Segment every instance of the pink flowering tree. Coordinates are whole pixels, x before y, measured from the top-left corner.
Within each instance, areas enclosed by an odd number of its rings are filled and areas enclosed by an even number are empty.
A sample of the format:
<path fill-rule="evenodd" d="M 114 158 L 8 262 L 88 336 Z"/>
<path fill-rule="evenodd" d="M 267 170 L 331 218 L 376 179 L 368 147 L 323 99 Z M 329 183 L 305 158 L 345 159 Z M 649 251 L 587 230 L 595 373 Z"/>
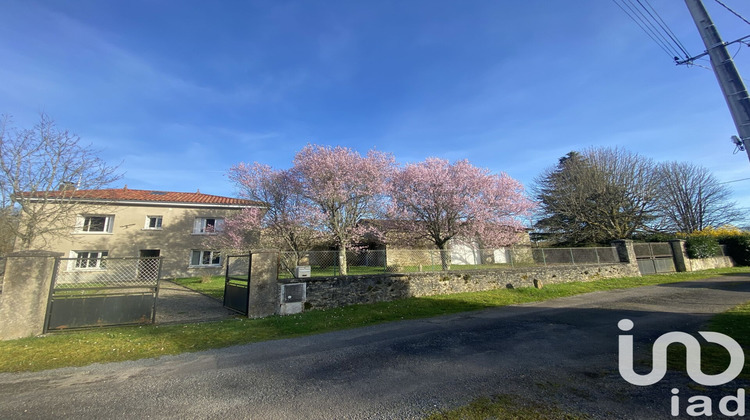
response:
<path fill-rule="evenodd" d="M 300 194 L 299 183 L 290 170 L 275 170 L 268 166 L 260 163 L 248 164 L 241 163 L 230 168 L 229 177 L 239 188 L 242 197 L 261 202 L 266 206 L 262 209 L 250 208 L 226 219 L 223 240 L 234 249 L 248 249 L 253 246 L 265 246 L 293 252 L 295 258 L 288 266 L 296 266 L 304 251 L 310 250 L 314 245 L 322 240 L 320 229 L 321 221 L 320 212 Z"/>
<path fill-rule="evenodd" d="M 325 232 L 338 249 L 341 275 L 347 275 L 346 250 L 366 233 L 361 222 L 366 219 L 375 218 L 384 213 L 385 199 L 390 179 L 395 167 L 395 160 L 392 155 L 372 150 L 364 156 L 348 148 L 313 145 L 308 145 L 295 155 L 292 171 L 299 183 L 300 193 L 316 207 L 318 214 L 322 216 Z"/>
<path fill-rule="evenodd" d="M 448 244 L 453 238 L 480 242 L 484 246 L 493 247 L 508 246 L 518 241 L 523 227 L 518 218 L 529 214 L 535 204 L 526 197 L 521 184 L 504 173 L 498 175 L 472 165 L 465 159 L 452 164 L 445 159 L 429 158 L 423 162 L 406 165 L 394 175 L 390 190 L 392 201 L 390 212 L 392 217 L 401 227 L 414 236 L 428 239 L 440 250 L 443 270 L 448 270 L 450 263 L 446 252 Z"/>
<path fill-rule="evenodd" d="M 206 246 L 213 249 L 217 249 L 243 251 L 247 251 L 253 246 L 257 244 L 259 237 L 258 233 L 262 225 L 262 220 L 264 212 L 262 209 L 254 208 L 245 208 L 239 212 L 230 216 L 225 219 L 223 229 L 215 235 L 208 236 L 204 241 Z M 205 232 L 213 232 L 213 226 L 207 226 Z"/>

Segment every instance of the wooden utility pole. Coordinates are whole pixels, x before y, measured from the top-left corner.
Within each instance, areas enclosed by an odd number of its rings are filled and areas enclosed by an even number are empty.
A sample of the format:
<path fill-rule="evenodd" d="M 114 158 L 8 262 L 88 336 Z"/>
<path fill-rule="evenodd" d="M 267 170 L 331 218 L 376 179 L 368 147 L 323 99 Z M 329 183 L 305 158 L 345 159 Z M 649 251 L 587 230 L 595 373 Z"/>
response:
<path fill-rule="evenodd" d="M 701 0 L 684 0 L 693 18 L 704 43 L 713 69 L 729 108 L 741 142 L 750 160 L 750 99 L 746 88 L 732 59 L 727 50 L 726 45 L 707 12 Z"/>

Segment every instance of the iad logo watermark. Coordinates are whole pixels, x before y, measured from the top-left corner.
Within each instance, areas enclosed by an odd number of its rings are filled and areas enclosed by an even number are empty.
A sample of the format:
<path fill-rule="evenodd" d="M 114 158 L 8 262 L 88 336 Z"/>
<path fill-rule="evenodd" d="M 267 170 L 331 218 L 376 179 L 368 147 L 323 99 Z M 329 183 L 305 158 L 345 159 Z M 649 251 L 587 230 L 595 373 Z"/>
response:
<path fill-rule="evenodd" d="M 706 374 L 701 370 L 701 345 L 695 337 L 685 332 L 668 332 L 657 338 L 652 347 L 652 371 L 647 374 L 638 374 L 633 369 L 633 335 L 619 334 L 619 361 L 618 365 L 620 374 L 627 382 L 639 386 L 648 386 L 657 383 L 665 376 L 667 369 L 667 349 L 670 344 L 679 343 L 686 347 L 686 370 L 689 377 L 696 383 L 706 386 L 719 386 L 732 381 L 742 372 L 744 365 L 744 353 L 742 348 L 734 339 L 721 333 L 701 331 L 699 335 L 708 342 L 717 344 L 725 348 L 729 352 L 730 358 L 729 366 L 721 373 L 712 375 Z M 726 416 L 745 416 L 745 389 L 739 388 L 736 395 L 729 395 L 720 399 L 718 406 L 719 412 Z M 709 396 L 696 395 L 689 398 L 685 413 L 691 416 L 713 416 L 713 402 Z M 680 404 L 679 389 L 673 388 L 671 402 L 671 416 L 680 416 Z M 633 330 L 634 324 L 630 319 L 623 319 L 618 322 L 618 328 L 622 331 L 627 332 Z"/>

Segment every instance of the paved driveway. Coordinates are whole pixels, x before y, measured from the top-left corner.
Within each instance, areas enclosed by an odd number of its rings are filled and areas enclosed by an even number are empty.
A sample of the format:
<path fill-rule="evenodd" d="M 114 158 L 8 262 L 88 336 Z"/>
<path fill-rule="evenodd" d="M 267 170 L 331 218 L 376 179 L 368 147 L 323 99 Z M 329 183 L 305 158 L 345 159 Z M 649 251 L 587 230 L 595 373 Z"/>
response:
<path fill-rule="evenodd" d="M 595 293 L 550 301 L 422 320 L 399 322 L 302 338 L 267 342 L 157 359 L 21 374 L 0 374 L 0 418 L 254 418 L 258 419 L 341 418 L 350 419 L 419 418 L 432 411 L 464 403 L 477 396 L 502 393 L 551 402 L 601 418 L 669 418 L 670 389 L 680 389 L 684 408 L 688 397 L 700 393 L 717 397 L 737 390 L 736 382 L 716 390 L 695 388 L 682 372 L 671 372 L 659 383 L 649 387 L 632 386 L 620 378 L 617 369 L 617 322 L 624 317 L 635 321 L 636 360 L 650 359 L 650 341 L 669 330 L 695 332 L 713 314 L 750 299 L 750 277 L 728 276 L 705 281 Z"/>

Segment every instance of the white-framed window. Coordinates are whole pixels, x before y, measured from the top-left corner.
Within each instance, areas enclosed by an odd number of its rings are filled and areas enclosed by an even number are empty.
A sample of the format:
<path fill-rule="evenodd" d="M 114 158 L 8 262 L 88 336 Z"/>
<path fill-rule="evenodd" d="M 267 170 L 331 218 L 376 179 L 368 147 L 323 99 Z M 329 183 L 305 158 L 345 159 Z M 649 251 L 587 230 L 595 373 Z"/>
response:
<path fill-rule="evenodd" d="M 222 232 L 224 228 L 224 218 L 207 217 L 209 218 L 196 218 L 194 223 L 194 227 L 193 234 L 210 234 L 215 233 Z"/>
<path fill-rule="evenodd" d="M 195 267 L 210 266 L 221 266 L 221 255 L 219 251 L 207 250 L 191 250 L 191 256 L 190 265 Z"/>
<path fill-rule="evenodd" d="M 163 217 L 159 215 L 160 216 L 147 216 L 144 229 L 151 230 L 161 230 L 162 228 L 162 219 Z"/>
<path fill-rule="evenodd" d="M 75 231 L 79 233 L 112 233 L 114 217 L 113 215 L 79 215 L 77 218 Z"/>
<path fill-rule="evenodd" d="M 108 251 L 72 251 L 72 256 L 75 260 L 72 265 L 72 268 L 76 270 L 102 270 L 106 269 L 106 259 L 108 255 Z"/>

